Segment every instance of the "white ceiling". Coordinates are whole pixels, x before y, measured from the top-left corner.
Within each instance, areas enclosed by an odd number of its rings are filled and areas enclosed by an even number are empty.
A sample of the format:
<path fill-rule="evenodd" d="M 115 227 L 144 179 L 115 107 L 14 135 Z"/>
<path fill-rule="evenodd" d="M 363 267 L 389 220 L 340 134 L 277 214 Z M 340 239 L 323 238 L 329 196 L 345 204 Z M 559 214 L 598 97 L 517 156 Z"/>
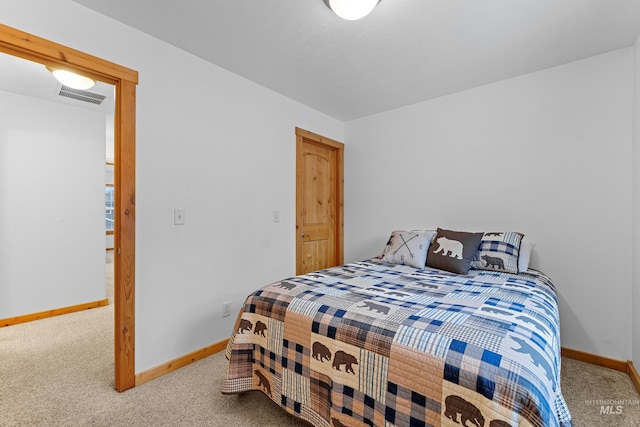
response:
<path fill-rule="evenodd" d="M 372 14 L 359 21 L 344 21 L 333 14 L 322 0 L 73 0 L 79 3 L 167 42 L 340 120 L 346 121 L 558 65 L 633 45 L 640 30 L 640 0 L 382 0 Z"/>

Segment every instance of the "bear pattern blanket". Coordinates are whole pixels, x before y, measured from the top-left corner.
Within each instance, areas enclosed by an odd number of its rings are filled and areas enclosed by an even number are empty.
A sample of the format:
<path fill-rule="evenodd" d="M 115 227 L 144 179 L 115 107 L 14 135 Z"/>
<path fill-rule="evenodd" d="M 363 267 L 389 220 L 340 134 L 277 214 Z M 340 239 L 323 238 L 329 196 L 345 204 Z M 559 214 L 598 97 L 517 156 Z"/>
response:
<path fill-rule="evenodd" d="M 316 426 L 475 426 L 479 427 L 534 426 L 571 426 L 570 416 L 560 389 L 560 348 L 558 307 L 554 285 L 545 274 L 531 270 L 518 275 L 471 269 L 468 275 L 458 275 L 428 268 L 421 270 L 371 259 L 290 278 L 265 286 L 249 296 L 239 314 L 227 347 L 228 370 L 221 390 L 227 394 L 259 389 L 288 412 Z"/>

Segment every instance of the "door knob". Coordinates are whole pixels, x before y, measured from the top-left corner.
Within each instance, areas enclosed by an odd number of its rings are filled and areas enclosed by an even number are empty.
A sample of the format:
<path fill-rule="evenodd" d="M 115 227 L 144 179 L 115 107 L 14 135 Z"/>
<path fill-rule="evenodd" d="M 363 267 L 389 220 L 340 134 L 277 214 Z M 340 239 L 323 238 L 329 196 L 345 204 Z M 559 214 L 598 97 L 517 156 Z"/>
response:
<path fill-rule="evenodd" d="M 303 231 L 301 234 L 301 237 L 305 237 L 305 233 Z"/>

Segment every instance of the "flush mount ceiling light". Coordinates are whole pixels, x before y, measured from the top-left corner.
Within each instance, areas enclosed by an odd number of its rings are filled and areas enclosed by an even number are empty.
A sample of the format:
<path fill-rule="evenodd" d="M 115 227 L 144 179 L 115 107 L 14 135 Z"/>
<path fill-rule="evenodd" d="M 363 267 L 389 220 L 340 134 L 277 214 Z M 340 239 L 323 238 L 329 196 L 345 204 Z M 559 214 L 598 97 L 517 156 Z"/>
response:
<path fill-rule="evenodd" d="M 46 67 L 60 83 L 66 86 L 70 87 L 74 89 L 85 90 L 90 88 L 95 85 L 95 81 L 87 77 L 65 70 L 61 69 L 57 69 L 52 67 Z"/>
<path fill-rule="evenodd" d="M 368 15 L 376 6 L 381 0 L 324 0 L 325 4 L 338 16 L 346 20 L 358 20 Z"/>

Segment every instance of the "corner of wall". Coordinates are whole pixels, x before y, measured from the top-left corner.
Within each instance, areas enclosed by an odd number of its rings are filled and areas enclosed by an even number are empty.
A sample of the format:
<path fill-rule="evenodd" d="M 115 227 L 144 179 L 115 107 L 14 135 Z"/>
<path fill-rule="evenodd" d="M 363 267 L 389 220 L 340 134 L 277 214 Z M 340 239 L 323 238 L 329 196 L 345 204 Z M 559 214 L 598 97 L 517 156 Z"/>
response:
<path fill-rule="evenodd" d="M 637 218 L 640 211 L 640 33 L 635 42 L 633 52 L 634 59 L 633 72 L 634 81 L 633 104 L 633 122 L 632 126 L 633 130 L 632 145 L 633 158 L 632 207 L 632 266 L 632 314 L 631 336 L 632 344 L 632 359 L 635 366 L 640 366 L 640 219 Z"/>

